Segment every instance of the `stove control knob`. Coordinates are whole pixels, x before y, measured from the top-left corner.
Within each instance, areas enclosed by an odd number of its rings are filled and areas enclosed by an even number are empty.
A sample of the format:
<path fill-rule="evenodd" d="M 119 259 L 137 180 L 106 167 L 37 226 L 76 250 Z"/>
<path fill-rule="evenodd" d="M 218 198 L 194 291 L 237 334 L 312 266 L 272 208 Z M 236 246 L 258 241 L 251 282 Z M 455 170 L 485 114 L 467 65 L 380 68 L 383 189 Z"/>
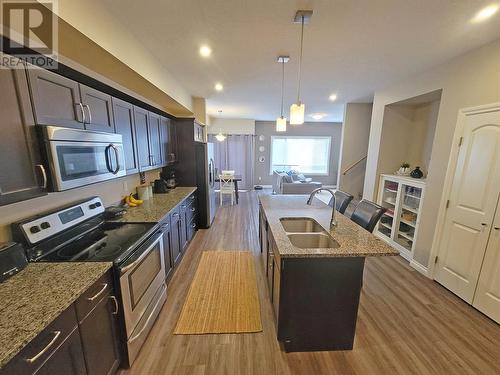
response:
<path fill-rule="evenodd" d="M 43 229 L 47 229 L 51 227 L 50 223 L 48 222 L 42 222 L 40 226 Z"/>
<path fill-rule="evenodd" d="M 90 204 L 89 206 L 89 210 L 90 208 L 91 210 L 96 208 L 96 205 L 94 204 Z"/>
<path fill-rule="evenodd" d="M 34 234 L 40 232 L 40 227 L 36 226 L 32 226 L 31 228 L 30 226 L 30 232 Z"/>
<path fill-rule="evenodd" d="M 95 207 L 100 207 L 102 204 L 99 202 L 97 202 L 93 205 L 95 205 Z"/>

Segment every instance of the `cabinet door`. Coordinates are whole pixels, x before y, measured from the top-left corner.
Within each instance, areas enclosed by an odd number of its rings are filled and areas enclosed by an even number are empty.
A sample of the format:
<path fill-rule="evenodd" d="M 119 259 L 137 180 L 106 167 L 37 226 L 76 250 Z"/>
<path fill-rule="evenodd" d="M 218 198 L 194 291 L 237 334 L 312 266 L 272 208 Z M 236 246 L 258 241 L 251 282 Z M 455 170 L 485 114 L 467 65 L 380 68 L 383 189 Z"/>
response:
<path fill-rule="evenodd" d="M 47 70 L 35 67 L 30 65 L 28 70 L 30 87 L 36 123 L 40 125 L 51 125 L 78 128 L 83 129 L 83 106 L 80 95 L 79 84 L 74 81 Z"/>
<path fill-rule="evenodd" d="M 87 368 L 88 375 L 105 375 L 115 373 L 120 363 L 119 346 L 119 339 L 117 326 L 118 304 L 115 296 L 108 294 L 98 302 L 94 308 L 79 324 L 84 356 Z"/>
<path fill-rule="evenodd" d="M 181 230 L 180 231 L 180 235 L 181 251 L 185 251 L 184 250 L 187 245 L 187 223 L 188 225 L 186 218 L 187 206 L 185 202 L 183 202 L 180 207 L 180 226 Z"/>
<path fill-rule="evenodd" d="M 161 225 L 161 229 L 163 233 L 164 254 L 165 266 L 165 279 L 169 278 L 173 269 L 174 262 L 172 256 L 172 237 L 171 224 L 170 222 L 171 220 L 169 215 L 168 217 L 164 219 Z"/>
<path fill-rule="evenodd" d="M 154 167 L 160 166 L 162 162 L 161 157 L 160 131 L 160 116 L 156 114 L 149 112 L 149 134 L 150 156 L 150 161 L 151 159 L 150 165 Z"/>
<path fill-rule="evenodd" d="M 170 119 L 163 117 L 161 117 L 160 122 L 160 135 L 161 151 L 160 149 L 161 155 L 161 165 L 164 166 L 168 164 L 169 160 L 169 151 L 170 153 L 169 146 L 169 129 Z"/>
<path fill-rule="evenodd" d="M 280 292 L 280 287 L 281 275 L 280 268 L 281 268 L 276 258 L 274 258 L 273 269 L 273 285 L 272 300 L 276 321 L 278 321 L 279 317 L 279 312 Z"/>
<path fill-rule="evenodd" d="M 86 112 L 85 129 L 99 131 L 115 133 L 115 129 L 113 117 L 112 100 L 111 96 L 87 86 L 80 84 L 80 92 L 83 105 Z"/>
<path fill-rule="evenodd" d="M 171 218 L 171 238 L 172 260 L 174 265 L 177 265 L 180 260 L 181 250 L 181 238 L 180 234 L 181 230 L 180 221 L 180 214 L 177 210 L 172 213 Z"/>
<path fill-rule="evenodd" d="M 71 334 L 64 342 L 41 367 L 36 373 L 38 375 L 83 375 L 87 374 L 83 355 L 81 341 L 78 329 L 75 329 Z"/>
<path fill-rule="evenodd" d="M 0 116 L 2 123 L 2 135 L 0 143 L 0 158 L 3 162 L 0 174 L 0 206 L 27 199 L 47 194 L 46 187 L 46 171 L 40 161 L 40 154 L 37 146 L 34 122 L 25 71 L 17 70 L 0 69 L 0 86 L 2 90 L 0 97 Z"/>
<path fill-rule="evenodd" d="M 149 143 L 148 139 L 149 123 L 149 116 L 147 111 L 139 107 L 134 106 L 134 117 L 136 137 L 137 153 L 139 170 L 146 170 L 150 169 L 150 158 Z"/>
<path fill-rule="evenodd" d="M 168 148 L 169 152 L 167 160 L 169 164 L 174 163 L 177 159 L 177 137 L 175 125 L 172 121 L 169 121 L 167 125 L 168 127 Z"/>
<path fill-rule="evenodd" d="M 126 168 L 128 174 L 138 173 L 139 169 L 136 140 L 136 135 L 134 123 L 134 116 L 133 105 L 120 99 L 112 98 L 113 109 L 115 128 L 116 133 L 121 134 L 122 136 Z"/>

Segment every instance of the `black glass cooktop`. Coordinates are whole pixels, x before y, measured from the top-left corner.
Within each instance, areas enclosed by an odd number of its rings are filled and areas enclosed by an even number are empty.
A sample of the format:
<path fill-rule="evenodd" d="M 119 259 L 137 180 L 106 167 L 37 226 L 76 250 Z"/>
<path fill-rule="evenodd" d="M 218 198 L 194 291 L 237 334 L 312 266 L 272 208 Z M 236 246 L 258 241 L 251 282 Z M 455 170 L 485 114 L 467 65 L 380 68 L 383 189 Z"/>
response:
<path fill-rule="evenodd" d="M 156 225 L 153 223 L 135 223 L 113 222 L 105 222 L 100 219 L 92 219 L 75 227 L 71 230 L 44 243 L 37 246 L 30 250 L 30 257 L 32 261 L 62 262 L 69 261 L 95 261 L 120 263 L 127 258 L 136 247 L 147 238 Z"/>

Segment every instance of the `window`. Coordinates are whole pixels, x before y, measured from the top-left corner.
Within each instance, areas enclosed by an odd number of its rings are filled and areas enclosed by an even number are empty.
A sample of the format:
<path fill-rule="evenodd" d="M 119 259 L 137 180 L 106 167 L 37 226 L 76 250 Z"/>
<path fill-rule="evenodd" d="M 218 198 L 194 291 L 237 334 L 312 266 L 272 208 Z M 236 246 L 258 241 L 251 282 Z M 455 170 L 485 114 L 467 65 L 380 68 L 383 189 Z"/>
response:
<path fill-rule="evenodd" d="M 331 143 L 331 137 L 321 137 L 277 136 L 271 136 L 271 166 L 270 175 L 275 170 L 287 171 L 291 170 L 295 170 L 305 174 L 320 175 L 328 175 Z"/>

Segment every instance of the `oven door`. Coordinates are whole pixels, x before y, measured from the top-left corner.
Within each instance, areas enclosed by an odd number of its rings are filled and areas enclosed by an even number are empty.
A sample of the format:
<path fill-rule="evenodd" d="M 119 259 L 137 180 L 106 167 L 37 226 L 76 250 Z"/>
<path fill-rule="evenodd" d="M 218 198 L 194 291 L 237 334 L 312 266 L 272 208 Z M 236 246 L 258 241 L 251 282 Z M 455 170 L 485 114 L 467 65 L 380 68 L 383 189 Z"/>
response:
<path fill-rule="evenodd" d="M 124 316 L 127 338 L 129 338 L 149 306 L 153 301 L 155 295 L 165 282 L 165 270 L 164 257 L 163 236 L 163 232 L 156 232 L 127 259 L 124 263 L 119 266 L 120 282 L 120 288 L 122 297 Z"/>
<path fill-rule="evenodd" d="M 126 175 L 123 146 L 120 142 L 118 143 L 83 142 L 67 141 L 49 141 L 49 157 L 51 166 L 53 190 L 60 191 L 110 179 Z"/>

